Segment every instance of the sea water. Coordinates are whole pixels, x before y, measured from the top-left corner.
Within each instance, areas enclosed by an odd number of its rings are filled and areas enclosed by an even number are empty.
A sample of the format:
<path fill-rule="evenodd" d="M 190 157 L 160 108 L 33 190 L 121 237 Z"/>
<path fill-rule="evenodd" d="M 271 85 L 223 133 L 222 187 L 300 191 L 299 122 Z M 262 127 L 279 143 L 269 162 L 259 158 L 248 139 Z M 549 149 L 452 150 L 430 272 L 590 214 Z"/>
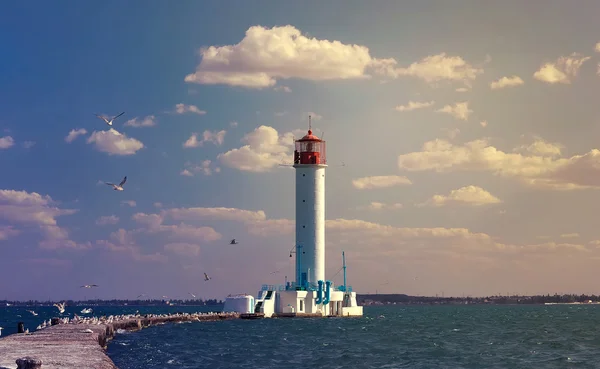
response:
<path fill-rule="evenodd" d="M 108 354 L 120 369 L 211 368 L 429 368 L 600 368 L 600 305 L 527 305 L 515 306 L 493 305 L 398 306 L 368 306 L 364 308 L 365 316 L 361 318 L 283 319 L 241 320 L 171 324 L 155 326 L 136 332 L 118 334 L 108 347 Z M 137 309 L 143 314 L 201 310 L 197 307 L 123 307 L 97 308 L 96 314 L 134 313 Z M 8 318 L 7 309 L 0 309 L 0 327 Z M 56 311 L 49 311 L 48 317 L 55 316 Z M 9 314 L 23 310 L 14 308 Z"/>

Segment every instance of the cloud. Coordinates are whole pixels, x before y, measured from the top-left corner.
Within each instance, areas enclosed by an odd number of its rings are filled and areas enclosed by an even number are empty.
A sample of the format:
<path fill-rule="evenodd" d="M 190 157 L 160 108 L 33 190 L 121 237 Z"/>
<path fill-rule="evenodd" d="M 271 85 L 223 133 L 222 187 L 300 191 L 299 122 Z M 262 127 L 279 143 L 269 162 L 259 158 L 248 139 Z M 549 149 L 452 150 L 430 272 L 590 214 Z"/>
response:
<path fill-rule="evenodd" d="M 386 188 L 401 185 L 409 185 L 413 183 L 407 178 L 403 176 L 390 175 L 388 176 L 374 176 L 357 178 L 352 181 L 353 186 L 357 189 L 371 189 Z"/>
<path fill-rule="evenodd" d="M 529 185 L 536 187 L 557 190 L 571 190 L 593 188 L 600 188 L 600 150 L 594 149 L 583 155 L 575 155 L 569 158 L 548 156 L 548 149 L 544 155 L 536 154 L 506 153 L 490 145 L 488 141 L 484 139 L 471 141 L 459 146 L 455 145 L 444 139 L 437 139 L 425 143 L 421 151 L 403 154 L 398 157 L 398 168 L 409 171 L 435 171 L 439 172 L 458 171 L 486 171 L 500 176 L 516 178 Z M 533 145 L 539 150 L 544 145 Z"/>
<path fill-rule="evenodd" d="M 109 215 L 111 216 L 102 216 L 97 219 L 95 223 L 97 224 L 95 225 L 114 225 L 118 223 L 119 219 L 120 218 L 114 215 Z"/>
<path fill-rule="evenodd" d="M 600 52 L 600 42 L 595 45 L 595 50 L 596 52 Z"/>
<path fill-rule="evenodd" d="M 236 127 L 238 126 L 238 122 L 234 121 L 232 121 L 231 123 L 230 121 L 230 126 L 232 127 Z"/>
<path fill-rule="evenodd" d="M 519 147 L 514 149 L 515 152 L 524 151 L 537 155 L 544 156 L 557 157 L 561 155 L 561 150 L 565 147 L 559 143 L 550 143 L 542 139 L 543 138 L 536 137 L 534 142 L 529 145 L 523 145 Z"/>
<path fill-rule="evenodd" d="M 287 93 L 291 93 L 292 92 L 291 88 L 290 88 L 286 86 L 277 86 L 273 88 L 275 89 L 273 90 L 278 91 L 282 91 Z"/>
<path fill-rule="evenodd" d="M 120 229 L 115 232 L 111 232 L 109 240 L 97 240 L 95 244 L 102 247 L 108 251 L 128 255 L 134 260 L 140 262 L 154 262 L 163 263 L 168 260 L 166 256 L 158 252 L 147 254 L 142 253 L 142 248 L 137 243 L 134 236 L 135 232 L 129 232 L 124 229 Z"/>
<path fill-rule="evenodd" d="M 421 109 L 433 106 L 435 102 L 434 101 L 426 102 L 417 102 L 409 101 L 407 105 L 399 105 L 394 109 L 401 112 L 405 112 L 412 111 L 417 109 Z"/>
<path fill-rule="evenodd" d="M 15 142 L 14 143 L 14 139 L 10 136 L 6 136 L 4 137 L 0 137 L 0 149 L 7 149 L 13 146 Z"/>
<path fill-rule="evenodd" d="M 442 131 L 444 131 L 450 139 L 454 139 L 460 133 L 460 129 L 456 128 L 451 129 L 449 128 L 442 128 Z"/>
<path fill-rule="evenodd" d="M 193 133 L 183 144 L 183 148 L 193 148 L 201 146 L 206 142 L 211 142 L 218 146 L 223 144 L 226 131 L 222 130 L 218 132 L 213 132 L 206 130 L 203 133 L 202 140 L 198 140 L 198 133 Z"/>
<path fill-rule="evenodd" d="M 577 238 L 581 236 L 577 233 L 568 233 L 566 234 L 561 234 L 560 237 L 563 238 Z"/>
<path fill-rule="evenodd" d="M 546 63 L 541 66 L 539 70 L 534 73 L 533 77 L 537 80 L 551 84 L 559 83 L 566 84 L 570 84 L 573 78 L 576 77 L 580 68 L 585 62 L 592 57 L 584 57 L 582 54 L 574 53 L 567 57 L 562 56 L 558 58 L 556 62 L 552 63 Z"/>
<path fill-rule="evenodd" d="M 164 250 L 183 256 L 198 256 L 200 253 L 200 246 L 198 245 L 187 243 L 172 243 L 164 245 Z"/>
<path fill-rule="evenodd" d="M 12 226 L 0 226 L 0 241 L 6 240 L 9 238 L 15 237 L 21 233 L 22 232 L 16 229 Z"/>
<path fill-rule="evenodd" d="M 379 63 L 380 68 L 379 72 L 395 78 L 403 76 L 410 76 L 422 79 L 426 82 L 431 84 L 445 80 L 449 81 L 462 82 L 469 86 L 470 82 L 475 79 L 478 75 L 483 73 L 483 69 L 477 68 L 471 65 L 459 56 L 447 56 L 445 52 L 440 54 L 428 56 L 417 62 L 415 62 L 405 68 L 396 68 L 396 61 L 392 59 L 387 59 Z"/>
<path fill-rule="evenodd" d="M 180 175 L 192 177 L 197 173 L 201 173 L 208 176 L 213 174 L 213 172 L 218 173 L 222 170 L 219 167 L 211 168 L 211 160 L 205 160 L 198 165 L 192 164 L 191 162 L 187 162 L 184 164 L 186 168 L 181 171 Z"/>
<path fill-rule="evenodd" d="M 193 105 L 186 105 L 182 103 L 176 104 L 175 111 L 177 114 L 194 113 L 199 115 L 203 115 L 206 114 L 206 111 L 200 110 L 197 106 Z"/>
<path fill-rule="evenodd" d="M 15 230 L 19 232 L 25 230 L 32 231 L 36 231 L 42 235 L 42 239 L 39 243 L 40 248 L 53 249 L 63 248 L 78 249 L 87 249 L 92 245 L 78 243 L 69 239 L 69 233 L 65 228 L 59 227 L 56 218 L 62 216 L 75 214 L 78 211 L 74 209 L 62 209 L 56 206 L 56 202 L 48 195 L 43 196 L 35 192 L 30 193 L 26 191 L 12 190 L 0 190 L 0 218 L 8 222 L 7 228 L 2 229 L 9 235 L 14 235 Z"/>
<path fill-rule="evenodd" d="M 240 148 L 233 149 L 218 155 L 217 159 L 227 166 L 233 168 L 244 171 L 255 172 L 265 172 L 270 170 L 283 162 L 292 160 L 293 144 L 293 133 L 288 133 L 281 135 L 272 127 L 262 125 L 244 136 L 242 142 L 248 143 Z"/>
<path fill-rule="evenodd" d="M 36 143 L 37 142 L 31 141 L 24 141 L 22 144 L 25 149 L 28 149 L 33 147 Z"/>
<path fill-rule="evenodd" d="M 468 92 L 469 90 L 469 89 L 465 87 L 463 87 L 455 89 L 456 92 Z"/>
<path fill-rule="evenodd" d="M 393 210 L 397 210 L 403 208 L 403 205 L 400 203 L 394 203 L 388 204 L 380 202 L 370 202 L 369 206 L 363 207 L 359 207 L 359 209 L 363 209 L 373 211 Z"/>
<path fill-rule="evenodd" d="M 135 118 L 131 119 L 124 123 L 124 126 L 133 127 L 151 127 L 156 125 L 156 119 L 154 115 L 149 115 L 142 119 L 143 118 Z"/>
<path fill-rule="evenodd" d="M 79 136 L 87 134 L 87 130 L 83 128 L 79 128 L 81 129 L 72 129 L 69 133 L 65 138 L 64 140 L 68 143 L 70 143 L 74 141 Z"/>
<path fill-rule="evenodd" d="M 515 75 L 510 77 L 506 77 L 506 76 L 501 78 L 496 81 L 491 82 L 490 86 L 492 90 L 505 88 L 506 87 L 514 87 L 525 84 L 524 83 L 524 81 L 519 77 Z"/>
<path fill-rule="evenodd" d="M 449 195 L 435 195 L 425 203 L 423 205 L 435 206 L 437 207 L 455 204 L 463 205 L 478 206 L 501 203 L 501 200 L 491 194 L 487 191 L 477 186 L 470 185 L 451 191 Z"/>
<path fill-rule="evenodd" d="M 367 47 L 353 44 L 344 44 L 339 41 L 320 40 L 303 35 L 301 31 L 290 25 L 268 28 L 261 26 L 252 26 L 246 31 L 245 36 L 238 44 L 232 45 L 203 47 L 200 51 L 202 59 L 195 72 L 185 77 L 185 82 L 203 84 L 223 84 L 251 88 L 262 88 L 275 86 L 277 80 L 294 78 L 318 81 L 328 80 L 366 78 L 365 70 L 371 66 L 380 66 L 381 60 L 372 58 Z"/>
<path fill-rule="evenodd" d="M 467 121 L 470 115 L 473 111 L 468 108 L 468 102 L 461 102 L 454 105 L 455 106 L 447 105 L 435 112 L 445 113 L 450 115 L 458 119 L 462 120 Z"/>
<path fill-rule="evenodd" d="M 121 204 L 130 206 L 131 207 L 136 207 L 137 205 L 136 201 L 132 200 L 124 200 L 120 202 L 122 203 Z"/>
<path fill-rule="evenodd" d="M 484 128 L 488 126 L 488 122 L 486 121 L 481 121 L 480 124 L 481 127 L 485 127 Z"/>
<path fill-rule="evenodd" d="M 93 143 L 98 151 L 104 152 L 110 155 L 132 155 L 144 147 L 143 143 L 133 138 L 128 137 L 111 128 L 107 131 L 96 131 L 88 138 L 87 143 L 92 144 Z"/>

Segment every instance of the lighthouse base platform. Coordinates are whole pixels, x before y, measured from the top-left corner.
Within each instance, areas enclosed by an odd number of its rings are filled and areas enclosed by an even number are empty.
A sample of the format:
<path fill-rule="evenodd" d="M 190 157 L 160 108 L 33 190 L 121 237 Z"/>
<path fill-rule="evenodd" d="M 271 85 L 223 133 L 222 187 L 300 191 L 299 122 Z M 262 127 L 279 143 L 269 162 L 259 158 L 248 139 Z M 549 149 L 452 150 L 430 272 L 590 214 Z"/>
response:
<path fill-rule="evenodd" d="M 326 290 L 315 288 L 302 289 L 289 284 L 285 286 L 281 285 L 263 285 L 256 299 L 253 309 L 247 304 L 236 304 L 224 302 L 230 307 L 227 311 L 234 311 L 248 317 L 245 319 L 260 318 L 281 318 L 304 317 L 308 318 L 317 317 L 363 317 L 363 307 L 356 304 L 356 293 L 349 288 L 342 286 L 335 288 L 330 281 Z"/>

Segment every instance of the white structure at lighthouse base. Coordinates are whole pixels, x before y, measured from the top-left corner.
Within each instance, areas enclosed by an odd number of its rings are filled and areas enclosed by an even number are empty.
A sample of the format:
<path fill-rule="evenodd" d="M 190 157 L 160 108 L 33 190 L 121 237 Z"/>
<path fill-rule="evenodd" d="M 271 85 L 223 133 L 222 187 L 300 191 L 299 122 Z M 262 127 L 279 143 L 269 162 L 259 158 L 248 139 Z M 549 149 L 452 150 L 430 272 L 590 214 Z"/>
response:
<path fill-rule="evenodd" d="M 280 285 L 263 285 L 261 291 L 259 291 L 254 312 L 264 314 L 264 317 L 270 317 L 280 314 L 294 314 L 298 316 L 306 314 L 325 316 L 356 317 L 363 315 L 363 307 L 357 305 L 356 293 L 351 291 L 343 291 L 343 285 L 336 289 L 331 282 L 327 293 L 327 288 L 320 290 L 295 290 L 291 288 L 291 283 L 286 286 Z"/>

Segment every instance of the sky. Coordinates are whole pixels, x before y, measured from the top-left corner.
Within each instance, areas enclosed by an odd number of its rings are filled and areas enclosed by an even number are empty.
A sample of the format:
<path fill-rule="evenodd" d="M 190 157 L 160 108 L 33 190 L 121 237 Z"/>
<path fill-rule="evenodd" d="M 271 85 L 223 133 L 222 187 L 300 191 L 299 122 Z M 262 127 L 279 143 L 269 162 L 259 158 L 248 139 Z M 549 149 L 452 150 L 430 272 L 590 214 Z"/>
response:
<path fill-rule="evenodd" d="M 412 2 L 380 1 L 278 2 L 196 1 L 25 2 L 5 3 L 0 14 L 0 102 L 0 299 L 134 298 L 141 293 L 150 297 L 189 298 L 189 292 L 204 298 L 221 298 L 234 293 L 257 293 L 263 284 L 281 284 L 294 278 L 293 262 L 295 199 L 293 140 L 305 135 L 310 114 L 314 133 L 327 140 L 326 215 L 326 277 L 341 285 L 342 250 L 346 252 L 349 285 L 359 293 L 404 293 L 413 295 L 484 296 L 500 294 L 599 293 L 600 230 L 598 223 L 600 171 L 598 90 L 600 86 L 600 3 L 581 0 L 576 8 L 563 1 L 529 2 L 428 1 Z M 119 183 L 127 175 L 124 191 L 115 191 L 103 182 Z M 93 114 L 116 116 L 112 128 Z M 100 286 L 92 291 L 78 287 L 93 283 Z M 213 278 L 205 283 L 203 272 Z"/>

